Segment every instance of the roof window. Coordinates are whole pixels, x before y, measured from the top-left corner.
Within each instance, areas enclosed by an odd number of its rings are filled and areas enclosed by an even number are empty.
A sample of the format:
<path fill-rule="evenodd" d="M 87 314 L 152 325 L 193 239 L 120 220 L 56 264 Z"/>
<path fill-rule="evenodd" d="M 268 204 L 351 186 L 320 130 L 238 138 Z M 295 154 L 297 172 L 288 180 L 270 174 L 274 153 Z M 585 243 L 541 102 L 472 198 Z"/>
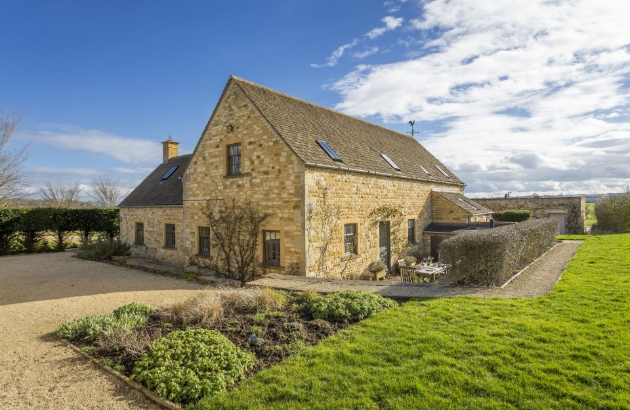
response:
<path fill-rule="evenodd" d="M 451 178 L 448 174 L 437 165 L 434 165 L 445 177 L 450 178 Z"/>
<path fill-rule="evenodd" d="M 424 166 L 421 165 L 419 166 L 422 171 L 428 175 L 431 175 L 428 171 Z"/>
<path fill-rule="evenodd" d="M 401 170 L 386 154 L 383 154 L 381 153 L 382 158 L 393 168 L 398 171 L 402 171 Z"/>
<path fill-rule="evenodd" d="M 169 169 L 169 170 L 162 178 L 162 180 L 166 180 L 180 167 L 178 166 L 173 166 L 173 167 Z"/>
<path fill-rule="evenodd" d="M 327 142 L 320 140 L 316 140 L 316 141 L 320 147 L 324 150 L 333 161 L 340 162 L 344 162 L 330 146 Z"/>
<path fill-rule="evenodd" d="M 458 199 L 467 205 L 471 207 L 475 210 L 479 210 L 480 209 L 469 202 L 464 200 L 465 199 L 460 198 Z"/>

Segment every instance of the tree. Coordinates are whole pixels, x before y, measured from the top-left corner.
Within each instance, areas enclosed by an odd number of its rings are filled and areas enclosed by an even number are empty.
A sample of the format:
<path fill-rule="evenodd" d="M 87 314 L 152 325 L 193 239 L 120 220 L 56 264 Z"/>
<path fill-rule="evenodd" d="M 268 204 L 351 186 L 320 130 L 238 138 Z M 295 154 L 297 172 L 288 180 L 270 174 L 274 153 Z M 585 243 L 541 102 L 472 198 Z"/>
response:
<path fill-rule="evenodd" d="M 22 198 L 28 195 L 24 189 L 27 182 L 27 178 L 23 173 L 20 165 L 27 159 L 29 155 L 27 151 L 28 145 L 16 150 L 9 149 L 9 143 L 21 120 L 21 116 L 12 115 L 0 112 L 0 206 L 6 206 L 8 198 Z"/>
<path fill-rule="evenodd" d="M 98 207 L 115 208 L 122 198 L 123 192 L 120 186 L 120 179 L 116 178 L 109 174 L 100 175 L 92 179 L 92 193 L 87 193 L 96 203 Z"/>
<path fill-rule="evenodd" d="M 81 185 L 77 182 L 70 184 L 62 184 L 60 183 L 54 184 L 50 182 L 46 182 L 45 187 L 40 188 L 41 195 L 47 207 L 56 208 L 76 208 L 80 207 L 81 203 L 79 199 L 82 189 Z"/>

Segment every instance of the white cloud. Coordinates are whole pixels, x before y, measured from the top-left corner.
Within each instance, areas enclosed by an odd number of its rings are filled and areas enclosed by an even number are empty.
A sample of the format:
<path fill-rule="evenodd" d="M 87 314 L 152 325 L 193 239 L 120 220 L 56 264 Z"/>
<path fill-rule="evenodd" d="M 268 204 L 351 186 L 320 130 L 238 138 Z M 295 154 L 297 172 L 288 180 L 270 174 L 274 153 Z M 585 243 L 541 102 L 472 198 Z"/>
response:
<path fill-rule="evenodd" d="M 408 42 L 409 50 L 415 47 L 416 57 L 395 63 L 357 67 L 332 86 L 344 97 L 336 108 L 352 115 L 381 117 L 385 122 L 402 122 L 415 118 L 417 126 L 438 124 L 444 131 L 425 134 L 422 143 L 469 184 L 469 190 L 481 192 L 534 189 L 568 193 L 598 186 L 605 190 L 630 182 L 630 121 L 626 115 L 630 106 L 630 27 L 625 18 L 630 12 L 630 3 L 622 0 L 599 1 L 593 0 L 550 1 L 542 0 L 515 0 L 508 2 L 469 0 L 435 0 L 424 2 L 421 18 L 410 21 L 418 36 Z"/>
<path fill-rule="evenodd" d="M 368 47 L 363 50 L 364 51 L 353 53 L 353 57 L 357 59 L 362 59 L 379 51 L 379 47 L 375 46 L 373 47 Z"/>
<path fill-rule="evenodd" d="M 340 57 L 342 57 L 345 51 L 353 47 L 359 42 L 356 38 L 353 42 L 343 45 L 338 48 L 333 52 L 331 56 L 326 59 L 326 63 L 322 64 L 311 64 L 311 67 L 317 68 L 326 67 L 332 67 L 336 66 Z"/>
<path fill-rule="evenodd" d="M 111 157 L 126 163 L 137 163 L 158 164 L 161 159 L 161 143 L 148 140 L 127 138 L 114 134 L 96 130 L 87 130 L 70 126 L 48 126 L 53 129 L 35 132 L 22 132 L 21 139 L 31 140 L 38 143 L 69 150 L 87 152 Z"/>
<path fill-rule="evenodd" d="M 385 32 L 393 30 L 401 26 L 404 20 L 403 18 L 398 18 L 390 16 L 387 16 L 381 20 L 385 23 L 385 26 L 376 28 L 365 34 L 367 37 L 372 40 L 383 35 Z"/>

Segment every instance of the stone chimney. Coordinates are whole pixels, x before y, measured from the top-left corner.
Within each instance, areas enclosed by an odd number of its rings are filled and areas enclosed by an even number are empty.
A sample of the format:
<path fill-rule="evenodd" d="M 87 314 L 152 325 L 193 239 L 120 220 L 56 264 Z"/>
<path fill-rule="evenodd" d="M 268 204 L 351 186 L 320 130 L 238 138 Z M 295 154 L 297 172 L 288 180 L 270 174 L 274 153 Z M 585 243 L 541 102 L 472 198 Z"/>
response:
<path fill-rule="evenodd" d="M 178 148 L 179 142 L 177 142 L 173 141 L 171 136 L 169 136 L 169 137 L 166 141 L 162 142 L 163 146 L 163 162 L 167 162 L 170 158 L 177 157 L 178 155 Z"/>

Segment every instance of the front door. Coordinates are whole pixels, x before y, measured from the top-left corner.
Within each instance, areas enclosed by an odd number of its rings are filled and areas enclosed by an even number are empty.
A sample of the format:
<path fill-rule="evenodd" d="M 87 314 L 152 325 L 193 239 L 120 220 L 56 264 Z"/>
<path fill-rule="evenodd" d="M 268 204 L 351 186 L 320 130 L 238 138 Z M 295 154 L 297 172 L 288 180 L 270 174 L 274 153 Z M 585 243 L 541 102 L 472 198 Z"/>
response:
<path fill-rule="evenodd" d="M 390 224 L 389 220 L 384 222 L 379 222 L 379 255 L 380 259 L 384 262 L 387 267 L 387 270 L 390 271 L 391 265 L 391 259 L 390 236 Z"/>

